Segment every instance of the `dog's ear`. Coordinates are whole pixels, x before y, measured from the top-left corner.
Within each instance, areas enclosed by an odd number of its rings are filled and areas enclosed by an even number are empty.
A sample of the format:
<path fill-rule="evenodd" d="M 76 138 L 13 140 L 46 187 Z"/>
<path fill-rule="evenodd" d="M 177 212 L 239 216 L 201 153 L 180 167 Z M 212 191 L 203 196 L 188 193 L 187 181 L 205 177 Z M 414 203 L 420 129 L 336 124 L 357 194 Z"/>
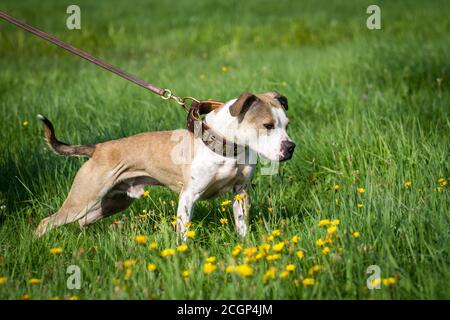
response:
<path fill-rule="evenodd" d="M 285 110 L 287 111 L 288 109 L 288 101 L 287 97 L 284 96 L 278 93 L 277 94 L 275 97 L 275 99 L 277 99 Z"/>
<path fill-rule="evenodd" d="M 237 100 L 231 105 L 229 109 L 232 116 L 235 117 L 245 113 L 249 108 L 258 98 L 253 94 L 246 92 L 241 94 Z"/>

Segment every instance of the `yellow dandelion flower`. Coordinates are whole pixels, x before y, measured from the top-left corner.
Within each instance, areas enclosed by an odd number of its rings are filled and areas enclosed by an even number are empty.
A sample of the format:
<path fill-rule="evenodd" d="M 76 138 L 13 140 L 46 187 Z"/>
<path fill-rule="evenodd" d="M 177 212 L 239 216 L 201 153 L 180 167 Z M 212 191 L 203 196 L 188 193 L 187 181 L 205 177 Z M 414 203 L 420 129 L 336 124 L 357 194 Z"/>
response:
<path fill-rule="evenodd" d="M 234 196 L 234 200 L 237 201 L 239 201 L 245 198 L 245 194 L 238 194 Z"/>
<path fill-rule="evenodd" d="M 296 267 L 295 266 L 294 264 L 290 264 L 286 266 L 285 269 L 285 270 L 291 272 L 289 271 L 294 271 Z"/>
<path fill-rule="evenodd" d="M 374 287 L 378 287 L 381 283 L 382 279 L 380 278 L 375 278 L 371 280 L 371 286 Z"/>
<path fill-rule="evenodd" d="M 283 279 L 284 279 L 290 275 L 290 272 L 288 271 L 282 271 L 280 274 L 280 278 Z"/>
<path fill-rule="evenodd" d="M 235 256 L 239 255 L 240 251 L 241 252 L 242 247 L 241 245 L 237 245 L 233 248 L 232 253 L 232 255 Z"/>
<path fill-rule="evenodd" d="M 326 242 L 322 239 L 317 239 L 315 243 L 317 247 L 318 246 L 323 246 Z"/>
<path fill-rule="evenodd" d="M 78 296 L 74 295 L 71 296 L 67 299 L 70 300 L 80 300 L 80 298 Z"/>
<path fill-rule="evenodd" d="M 340 220 L 339 219 L 335 219 L 331 221 L 331 225 L 336 226 L 340 224 Z"/>
<path fill-rule="evenodd" d="M 257 249 L 256 247 L 251 247 L 249 248 L 245 248 L 243 251 L 243 253 L 248 257 L 252 257 L 255 253 L 256 255 Z"/>
<path fill-rule="evenodd" d="M 299 242 L 300 241 L 300 237 L 296 235 L 291 238 L 291 242 L 295 244 Z"/>
<path fill-rule="evenodd" d="M 157 265 L 154 263 L 149 263 L 147 266 L 147 270 L 149 271 L 153 271 L 152 272 L 156 270 L 157 269 Z"/>
<path fill-rule="evenodd" d="M 274 209 L 272 207 L 268 207 L 268 209 L 267 209 L 269 213 L 273 213 Z"/>
<path fill-rule="evenodd" d="M 259 248 L 260 251 L 268 253 L 267 252 L 270 250 L 271 246 L 271 245 L 267 243 L 264 243 L 260 245 Z"/>
<path fill-rule="evenodd" d="M 212 257 L 208 257 L 206 260 L 206 262 L 210 263 L 214 263 L 216 261 L 216 257 L 214 256 L 210 256 Z"/>
<path fill-rule="evenodd" d="M 269 242 L 274 240 L 274 236 L 272 235 L 270 235 L 266 237 L 266 241 L 270 241 Z"/>
<path fill-rule="evenodd" d="M 157 249 L 157 243 L 155 242 L 153 242 L 149 244 L 149 248 L 153 250 Z"/>
<path fill-rule="evenodd" d="M 265 255 L 265 253 L 258 253 L 257 255 L 256 253 L 255 260 L 259 260 L 263 258 Z"/>
<path fill-rule="evenodd" d="M 143 197 L 144 196 L 145 197 L 149 197 L 150 193 L 150 191 L 144 191 Z"/>
<path fill-rule="evenodd" d="M 194 238 L 196 234 L 197 233 L 193 230 L 190 230 L 186 232 L 186 237 L 190 239 Z"/>
<path fill-rule="evenodd" d="M 263 276 L 263 281 L 265 282 L 270 279 L 274 279 L 276 274 L 276 268 L 272 267 L 268 270 L 267 270 Z"/>
<path fill-rule="evenodd" d="M 190 271 L 186 270 L 185 269 L 182 273 L 182 277 L 184 278 L 188 278 L 190 275 Z"/>
<path fill-rule="evenodd" d="M 388 286 L 396 284 L 397 281 L 396 278 L 392 277 L 388 277 L 390 278 L 386 278 L 382 280 L 382 282 L 384 286 Z"/>
<path fill-rule="evenodd" d="M 442 177 L 438 179 L 438 182 L 441 183 L 445 181 L 445 178 Z"/>
<path fill-rule="evenodd" d="M 227 66 L 222 66 L 221 69 L 223 73 L 227 73 L 229 69 L 228 68 Z"/>
<path fill-rule="evenodd" d="M 353 231 L 355 232 L 351 232 L 353 233 L 351 234 L 353 238 L 359 238 L 360 236 L 360 232 L 356 231 Z"/>
<path fill-rule="evenodd" d="M 209 262 L 207 262 L 206 264 L 205 262 L 203 269 L 204 273 L 209 274 L 215 271 L 218 268 L 215 265 Z"/>
<path fill-rule="evenodd" d="M 278 252 L 282 251 L 285 245 L 285 243 L 283 242 L 279 242 L 279 243 L 272 246 L 272 250 L 276 252 Z"/>
<path fill-rule="evenodd" d="M 312 275 L 317 272 L 321 270 L 322 266 L 321 268 L 321 265 L 315 265 L 308 270 L 308 274 Z"/>
<path fill-rule="evenodd" d="M 37 285 L 41 283 L 43 281 L 40 279 L 36 278 L 32 278 L 28 280 L 28 284 L 33 285 Z"/>
<path fill-rule="evenodd" d="M 125 276 L 127 279 L 131 278 L 132 274 L 133 274 L 133 270 L 131 268 L 127 268 L 125 272 Z"/>
<path fill-rule="evenodd" d="M 200 74 L 199 78 L 202 80 L 203 80 L 207 77 L 203 74 Z"/>
<path fill-rule="evenodd" d="M 253 274 L 253 270 L 252 267 L 247 264 L 243 264 L 235 267 L 235 272 L 243 276 L 247 277 L 252 275 Z"/>
<path fill-rule="evenodd" d="M 304 252 L 302 250 L 298 250 L 296 253 L 297 257 L 301 259 L 304 257 Z"/>
<path fill-rule="evenodd" d="M 325 246 L 322 250 L 322 253 L 325 255 L 329 254 L 330 250 L 330 248 L 326 246 L 326 248 Z"/>
<path fill-rule="evenodd" d="M 31 299 L 31 295 L 27 294 L 23 294 L 25 295 L 22 295 L 21 299 L 24 300 L 30 300 Z"/>
<path fill-rule="evenodd" d="M 177 223 L 177 221 L 175 220 L 173 220 L 169 223 L 171 223 L 171 225 L 175 227 Z"/>
<path fill-rule="evenodd" d="M 339 199 L 337 198 L 335 198 L 335 203 L 338 207 L 339 205 Z"/>
<path fill-rule="evenodd" d="M 192 223 L 193 222 L 186 222 L 185 224 L 184 222 L 184 226 L 187 228 L 191 227 Z"/>
<path fill-rule="evenodd" d="M 267 261 L 273 261 L 279 259 L 281 255 L 279 254 L 275 254 L 271 255 L 267 255 L 266 257 Z"/>
<path fill-rule="evenodd" d="M 136 260 L 134 259 L 127 259 L 129 260 L 125 260 L 123 264 L 123 265 L 125 268 L 129 268 L 135 265 L 136 264 Z"/>
<path fill-rule="evenodd" d="M 222 202 L 221 205 L 222 206 L 227 206 L 231 204 L 233 202 L 230 200 L 226 200 Z"/>
<path fill-rule="evenodd" d="M 25 128 L 26 127 L 29 125 L 29 121 L 26 120 L 22 122 L 22 124 Z"/>
<path fill-rule="evenodd" d="M 274 229 L 271 233 L 271 234 L 273 237 L 277 237 L 281 235 L 281 230 L 277 229 L 275 231 Z"/>
<path fill-rule="evenodd" d="M 135 239 L 135 242 L 139 245 L 144 245 L 146 243 L 147 239 L 147 237 L 143 235 L 136 235 L 134 241 Z"/>
<path fill-rule="evenodd" d="M 358 190 L 356 191 L 360 194 L 361 194 L 365 193 L 366 190 L 364 189 L 366 188 L 360 187 L 356 189 Z"/>
<path fill-rule="evenodd" d="M 177 251 L 180 252 L 184 253 L 185 252 L 188 250 L 188 246 L 186 244 L 182 244 L 178 246 L 177 247 Z"/>
<path fill-rule="evenodd" d="M 332 234 L 333 234 L 337 232 L 337 228 L 336 226 L 332 226 L 327 229 L 327 234 L 331 235 Z"/>
<path fill-rule="evenodd" d="M 7 278 L 5 277 L 0 277 L 0 285 L 3 284 L 5 284 L 7 282 Z"/>
<path fill-rule="evenodd" d="M 305 287 L 308 286 L 313 286 L 315 283 L 315 279 L 311 278 L 304 278 L 302 282 Z"/>
<path fill-rule="evenodd" d="M 411 181 L 408 181 L 404 182 L 404 187 L 407 188 L 411 188 L 412 186 L 412 182 Z"/>
<path fill-rule="evenodd" d="M 220 220 L 220 224 L 223 225 L 229 224 L 228 223 L 228 219 L 226 218 L 221 218 Z"/>
<path fill-rule="evenodd" d="M 336 191 L 339 191 L 341 188 L 342 187 L 338 184 L 337 183 L 334 187 L 335 192 Z"/>
<path fill-rule="evenodd" d="M 50 299 L 53 300 L 60 300 L 62 299 L 58 296 L 54 296 Z"/>
<path fill-rule="evenodd" d="M 365 206 L 361 203 L 358 203 L 357 205 L 358 206 L 356 207 L 360 209 L 364 207 Z"/>
<path fill-rule="evenodd" d="M 323 219 L 322 221 L 321 219 L 318 225 L 322 227 L 329 226 L 327 225 L 331 224 L 331 221 L 328 219 Z"/>
<path fill-rule="evenodd" d="M 49 250 L 50 252 L 50 253 L 57 255 L 55 254 L 61 254 L 63 251 L 63 249 L 59 247 L 54 247 Z"/>
<path fill-rule="evenodd" d="M 175 250 L 171 248 L 167 248 L 169 249 L 165 249 L 161 251 L 161 255 L 162 257 L 173 256 L 175 254 Z"/>

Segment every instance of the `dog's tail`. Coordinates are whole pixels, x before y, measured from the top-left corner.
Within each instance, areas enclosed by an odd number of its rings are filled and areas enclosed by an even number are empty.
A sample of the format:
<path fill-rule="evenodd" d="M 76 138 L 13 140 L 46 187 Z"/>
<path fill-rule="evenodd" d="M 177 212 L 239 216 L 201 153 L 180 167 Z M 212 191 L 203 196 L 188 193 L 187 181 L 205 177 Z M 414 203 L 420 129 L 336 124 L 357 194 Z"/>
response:
<path fill-rule="evenodd" d="M 38 114 L 37 118 L 43 122 L 44 128 L 44 132 L 45 140 L 48 146 L 57 154 L 67 156 L 83 156 L 92 157 L 95 150 L 95 145 L 85 145 L 79 146 L 66 144 L 58 140 L 55 135 L 54 130 L 53 124 L 45 116 Z"/>

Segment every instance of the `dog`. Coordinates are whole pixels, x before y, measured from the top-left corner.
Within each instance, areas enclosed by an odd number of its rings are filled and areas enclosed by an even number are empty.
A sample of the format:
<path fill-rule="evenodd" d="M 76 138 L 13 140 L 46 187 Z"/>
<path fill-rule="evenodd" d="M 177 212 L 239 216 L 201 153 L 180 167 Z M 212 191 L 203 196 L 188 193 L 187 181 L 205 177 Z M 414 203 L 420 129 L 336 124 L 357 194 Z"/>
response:
<path fill-rule="evenodd" d="M 46 143 L 57 154 L 67 156 L 82 156 L 90 158 L 77 172 L 69 193 L 61 208 L 54 214 L 42 220 L 35 231 L 35 236 L 39 237 L 52 228 L 77 221 L 82 228 L 103 218 L 127 209 L 134 201 L 144 195 L 144 187 L 148 185 L 161 185 L 179 193 L 176 230 L 179 236 L 185 240 L 192 216 L 195 201 L 209 199 L 233 190 L 232 206 L 237 234 L 242 237 L 247 234 L 250 205 L 249 188 L 256 164 L 239 161 L 237 157 L 225 155 L 214 151 L 197 135 L 185 129 L 141 133 L 132 136 L 93 145 L 74 146 L 61 142 L 56 138 L 52 123 L 42 115 L 37 116 L 43 122 Z M 204 122 L 225 139 L 245 146 L 246 153 L 251 152 L 270 160 L 280 162 L 288 160 L 293 156 L 295 144 L 287 134 L 288 120 L 286 113 L 288 106 L 288 99 L 275 91 L 258 94 L 244 93 L 206 114 Z M 185 155 L 188 161 L 178 161 L 175 155 L 180 153 Z"/>

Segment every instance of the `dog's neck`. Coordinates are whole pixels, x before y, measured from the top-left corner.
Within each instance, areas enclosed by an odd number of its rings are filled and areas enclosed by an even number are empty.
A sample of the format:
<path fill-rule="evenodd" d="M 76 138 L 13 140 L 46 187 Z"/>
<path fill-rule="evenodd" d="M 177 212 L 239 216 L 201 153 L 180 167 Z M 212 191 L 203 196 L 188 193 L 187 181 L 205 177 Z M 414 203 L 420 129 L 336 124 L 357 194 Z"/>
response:
<path fill-rule="evenodd" d="M 227 102 L 219 108 L 207 114 L 205 118 L 205 122 L 218 133 L 228 140 L 233 141 L 238 137 L 236 137 L 238 129 L 238 118 L 231 116 L 229 109 L 232 104 L 237 100 L 234 99 Z"/>

